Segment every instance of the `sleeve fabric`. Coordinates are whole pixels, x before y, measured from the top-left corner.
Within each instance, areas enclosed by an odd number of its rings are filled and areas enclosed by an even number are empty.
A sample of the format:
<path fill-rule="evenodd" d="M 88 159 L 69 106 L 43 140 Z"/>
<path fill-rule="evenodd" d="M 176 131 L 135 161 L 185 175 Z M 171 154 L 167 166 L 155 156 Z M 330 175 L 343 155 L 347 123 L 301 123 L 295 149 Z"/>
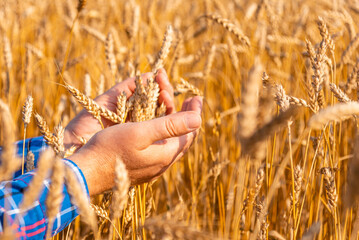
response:
<path fill-rule="evenodd" d="M 43 189 L 39 196 L 37 201 L 33 203 L 33 205 L 24 211 L 20 211 L 19 207 L 22 201 L 24 194 L 32 179 L 36 173 L 36 169 L 21 175 L 21 172 L 16 174 L 14 179 L 9 181 L 4 181 L 0 183 L 0 235 L 3 231 L 4 226 L 11 226 L 12 229 L 17 239 L 45 239 L 48 221 L 46 213 L 46 206 L 45 202 L 49 190 L 50 182 L 50 175 L 43 181 Z M 71 203 L 69 194 L 67 190 L 66 183 L 63 186 L 63 194 L 64 198 L 60 210 L 55 219 L 52 231 L 52 236 L 58 233 L 62 230 L 78 216 L 77 207 Z M 35 154 L 35 165 L 36 166 L 40 153 L 46 148 L 46 144 L 43 138 L 35 138 L 26 140 L 26 147 L 25 155 L 30 150 Z M 88 187 L 84 176 L 80 168 L 75 163 L 68 159 L 63 159 L 65 166 L 71 169 L 75 174 L 82 189 L 87 195 L 89 197 Z M 18 151 L 19 155 L 22 155 L 22 146 L 23 142 L 18 142 Z"/>

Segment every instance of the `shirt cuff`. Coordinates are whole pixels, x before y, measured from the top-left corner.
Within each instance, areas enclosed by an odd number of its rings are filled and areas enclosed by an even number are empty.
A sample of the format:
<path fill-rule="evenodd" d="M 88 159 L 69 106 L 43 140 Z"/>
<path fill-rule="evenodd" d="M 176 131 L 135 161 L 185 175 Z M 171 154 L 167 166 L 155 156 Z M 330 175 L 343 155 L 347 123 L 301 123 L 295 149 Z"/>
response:
<path fill-rule="evenodd" d="M 86 193 L 88 198 L 89 199 L 90 199 L 89 195 L 89 191 L 87 183 L 84 175 L 80 168 L 72 161 L 69 159 L 63 158 L 65 164 L 72 169 L 75 174 L 77 179 L 81 186 L 82 191 Z"/>

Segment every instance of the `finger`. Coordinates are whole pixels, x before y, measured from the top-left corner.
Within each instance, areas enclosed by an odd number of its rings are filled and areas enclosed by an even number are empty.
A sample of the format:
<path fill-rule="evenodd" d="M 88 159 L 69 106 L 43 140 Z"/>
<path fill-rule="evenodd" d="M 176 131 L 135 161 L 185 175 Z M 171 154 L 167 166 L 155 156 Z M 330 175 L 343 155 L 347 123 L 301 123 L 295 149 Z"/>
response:
<path fill-rule="evenodd" d="M 193 142 L 196 136 L 196 131 L 181 136 L 160 141 L 158 141 L 150 146 L 144 151 L 151 153 L 152 159 L 156 159 L 157 164 L 162 165 L 162 167 L 168 167 L 183 156 L 189 148 Z"/>
<path fill-rule="evenodd" d="M 193 111 L 199 113 L 197 114 L 201 114 L 203 104 L 203 100 L 202 97 L 198 96 L 191 98 L 190 102 L 189 100 L 187 107 L 186 105 L 186 111 Z"/>
<path fill-rule="evenodd" d="M 170 82 L 169 81 L 166 71 L 163 68 L 159 69 L 156 78 L 157 83 L 158 83 L 161 90 L 166 90 L 173 99 L 174 97 L 174 91 L 172 86 Z"/>
<path fill-rule="evenodd" d="M 145 139 L 142 143 L 140 148 L 145 148 L 155 142 L 161 140 L 173 137 L 177 137 L 194 131 L 198 129 L 201 125 L 201 117 L 199 113 L 192 111 L 185 112 L 181 112 L 165 116 L 165 117 L 158 118 L 138 124 L 135 127 L 136 134 L 141 135 L 140 139 Z"/>
<path fill-rule="evenodd" d="M 175 113 L 175 106 L 173 100 L 168 92 L 164 90 L 163 89 L 160 93 L 159 98 L 159 103 L 162 104 L 163 102 L 166 107 L 166 115 L 170 114 Z"/>
<path fill-rule="evenodd" d="M 192 99 L 193 98 L 189 98 L 185 100 L 182 105 L 181 111 L 186 111 L 189 103 Z"/>

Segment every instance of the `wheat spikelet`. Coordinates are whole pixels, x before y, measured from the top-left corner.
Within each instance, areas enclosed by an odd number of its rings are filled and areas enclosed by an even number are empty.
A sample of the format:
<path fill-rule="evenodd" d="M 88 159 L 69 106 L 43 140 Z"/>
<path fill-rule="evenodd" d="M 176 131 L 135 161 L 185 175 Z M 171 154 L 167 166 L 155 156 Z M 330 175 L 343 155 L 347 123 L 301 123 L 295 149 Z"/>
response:
<path fill-rule="evenodd" d="M 165 104 L 163 102 L 156 110 L 156 117 L 162 117 L 166 115 L 166 113 L 167 109 Z"/>
<path fill-rule="evenodd" d="M 114 78 L 116 75 L 117 69 L 117 65 L 115 56 L 114 51 L 114 42 L 112 34 L 111 33 L 108 33 L 105 43 L 105 50 L 106 60 L 112 75 Z"/>
<path fill-rule="evenodd" d="M 302 46 L 306 44 L 301 40 L 295 37 L 286 36 L 280 35 L 267 35 L 267 39 L 269 42 L 273 42 L 282 44 L 286 44 L 291 45 L 291 44 L 298 45 Z"/>
<path fill-rule="evenodd" d="M 228 53 L 229 55 L 234 68 L 237 69 L 238 69 L 239 65 L 239 60 L 237 54 L 237 53 L 234 48 L 234 44 L 232 38 L 229 36 L 227 36 L 227 40 L 228 48 Z"/>
<path fill-rule="evenodd" d="M 290 101 L 282 85 L 280 84 L 276 84 L 274 85 L 275 93 L 275 99 L 277 104 L 280 108 L 281 111 L 286 111 L 290 106 Z"/>
<path fill-rule="evenodd" d="M 353 91 L 351 90 L 357 89 L 357 80 L 359 68 L 359 61 L 357 61 L 352 71 L 349 75 L 347 79 L 347 81 L 344 88 L 346 93 L 350 94 Z"/>
<path fill-rule="evenodd" d="M 254 189 L 253 186 L 249 191 L 247 196 L 243 204 L 242 210 L 241 214 L 243 215 L 248 208 L 248 207 L 252 205 L 260 192 L 260 191 L 262 187 L 265 176 L 265 172 L 263 168 L 259 168 L 257 172 L 255 185 Z"/>
<path fill-rule="evenodd" d="M 357 130 L 354 144 L 353 149 L 354 151 L 353 158 L 349 161 L 348 170 L 347 186 L 348 188 L 346 191 L 346 196 L 345 201 L 347 209 L 348 208 L 354 205 L 359 196 L 359 189 L 357 186 L 357 179 L 359 178 L 358 173 L 359 175 L 359 139 L 358 130 Z"/>
<path fill-rule="evenodd" d="M 299 202 L 300 193 L 302 188 L 303 178 L 303 170 L 300 165 L 297 165 L 294 170 L 294 199 L 292 194 L 292 192 L 290 197 L 291 203 L 291 209 L 295 204 L 296 206 Z"/>
<path fill-rule="evenodd" d="M 4 141 L 3 143 L 1 155 L 0 178 L 1 181 L 10 179 L 15 171 L 19 169 L 21 162 L 15 155 L 16 150 L 14 145 L 15 139 L 15 130 L 12 116 L 9 108 L 7 104 L 6 105 L 1 99 L 0 102 L 1 127 Z"/>
<path fill-rule="evenodd" d="M 81 29 L 101 42 L 106 44 L 106 36 L 99 31 L 94 28 L 91 27 L 86 25 L 81 25 Z"/>
<path fill-rule="evenodd" d="M 204 15 L 204 17 L 212 20 L 220 25 L 228 31 L 236 36 L 239 41 L 240 41 L 249 47 L 250 47 L 250 42 L 248 37 L 244 35 L 240 29 L 235 24 L 231 23 L 228 19 L 222 18 L 222 17 L 218 15 L 211 14 L 209 15 Z"/>
<path fill-rule="evenodd" d="M 83 10 L 86 4 L 86 0 L 78 0 L 78 4 L 77 9 L 78 12 L 82 12 L 80 11 Z"/>
<path fill-rule="evenodd" d="M 351 62 L 351 59 L 350 59 L 356 49 L 359 45 L 359 32 L 349 44 L 347 48 L 346 48 L 342 54 L 341 59 L 341 63 L 343 64 L 347 64 Z"/>
<path fill-rule="evenodd" d="M 23 107 L 22 115 L 22 119 L 24 124 L 25 129 L 30 122 L 32 114 L 33 108 L 33 99 L 31 95 L 30 94 L 27 98 Z"/>
<path fill-rule="evenodd" d="M 121 123 L 121 119 L 117 116 L 117 114 L 103 107 L 98 105 L 95 101 L 89 98 L 82 93 L 77 89 L 67 84 L 66 83 L 66 88 L 81 105 L 92 115 L 98 120 L 101 121 L 101 116 L 115 123 Z"/>
<path fill-rule="evenodd" d="M 210 50 L 204 66 L 203 73 L 203 77 L 206 78 L 210 75 L 210 74 L 215 57 L 216 51 L 216 45 L 212 45 L 211 49 Z"/>
<path fill-rule="evenodd" d="M 59 125 L 55 127 L 54 132 L 53 138 L 54 142 L 54 149 L 58 156 L 60 157 L 64 157 L 65 153 L 64 140 L 64 132 L 65 130 L 61 123 Z"/>
<path fill-rule="evenodd" d="M 319 112 L 311 117 L 308 124 L 310 128 L 317 129 L 321 129 L 323 125 L 329 122 L 330 121 L 342 121 L 351 117 L 356 114 L 359 114 L 359 103 L 354 102 L 351 102 L 347 103 L 339 103 L 324 109 Z"/>
<path fill-rule="evenodd" d="M 117 107 L 116 112 L 118 116 L 119 116 L 121 120 L 122 118 L 122 122 L 125 122 L 126 114 L 126 103 L 127 99 L 126 92 L 122 92 L 117 98 Z"/>
<path fill-rule="evenodd" d="M 90 206 L 92 209 L 96 214 L 98 216 L 107 220 L 111 220 L 109 218 L 109 215 L 107 211 L 101 207 L 94 204 L 90 204 Z"/>
<path fill-rule="evenodd" d="M 72 202 L 78 207 L 80 215 L 82 216 L 82 220 L 86 222 L 91 228 L 94 233 L 95 237 L 96 236 L 97 230 L 97 225 L 96 216 L 94 212 L 91 207 L 85 192 L 84 193 L 82 189 L 72 170 L 70 168 L 66 168 L 65 171 L 66 181 L 66 185 L 69 193 L 71 197 L 71 202 Z"/>
<path fill-rule="evenodd" d="M 177 239 L 190 240 L 194 239 L 201 240 L 213 240 L 217 238 L 206 233 L 202 231 L 197 230 L 189 226 L 184 225 L 170 220 L 164 220 L 157 217 L 155 218 L 147 219 L 144 225 L 144 227 L 155 234 L 155 239 Z"/>
<path fill-rule="evenodd" d="M 34 114 L 36 122 L 36 123 L 40 131 L 40 133 L 44 136 L 44 140 L 45 138 L 47 144 L 53 147 L 55 146 L 55 142 L 54 137 L 51 132 L 46 122 L 42 116 L 37 113 Z"/>
<path fill-rule="evenodd" d="M 256 123 L 257 118 L 258 106 L 258 97 L 257 95 L 261 86 L 261 76 L 263 71 L 263 67 L 258 58 L 250 70 L 248 76 L 248 81 L 244 86 L 242 90 L 241 101 L 241 111 L 239 115 L 239 133 L 242 140 L 252 135 L 255 130 L 257 126 L 257 121 Z"/>
<path fill-rule="evenodd" d="M 262 198 L 257 200 L 255 208 L 256 210 L 256 218 L 258 222 L 261 217 L 261 215 L 262 215 L 266 216 L 267 214 L 263 212 L 265 207 L 264 195 Z M 267 222 L 265 217 L 264 217 L 262 222 L 256 224 L 260 224 L 260 230 L 256 239 L 263 240 L 267 239 L 267 230 L 269 226 L 269 225 Z"/>
<path fill-rule="evenodd" d="M 323 174 L 324 178 L 324 181 L 326 192 L 328 204 L 328 205 L 332 211 L 333 210 L 335 209 L 337 205 L 338 197 L 336 189 L 335 180 L 334 171 L 332 168 L 328 167 L 325 167 L 320 169 L 320 173 Z"/>
<path fill-rule="evenodd" d="M 320 31 L 320 35 L 322 36 L 323 40 L 324 41 L 325 41 L 328 46 L 329 49 L 332 55 L 334 56 L 335 46 L 334 42 L 330 35 L 329 34 L 329 30 L 328 32 L 327 26 L 322 17 L 318 17 L 318 27 Z"/>
<path fill-rule="evenodd" d="M 105 85 L 105 78 L 103 74 L 101 74 L 99 78 L 98 84 L 97 87 L 96 96 L 102 95 L 104 93 Z"/>
<path fill-rule="evenodd" d="M 38 164 L 36 172 L 33 177 L 31 183 L 24 194 L 23 200 L 20 206 L 20 208 L 24 210 L 30 207 L 38 198 L 40 193 L 41 193 L 44 183 L 45 178 L 46 178 L 54 163 L 55 158 L 55 154 L 54 153 L 51 149 L 47 149 L 46 151 L 42 153 L 38 162 Z"/>
<path fill-rule="evenodd" d="M 128 193 L 128 197 L 129 201 L 127 201 L 127 204 L 124 219 L 124 226 L 130 225 L 128 224 L 133 220 L 134 210 L 134 202 L 136 193 L 136 189 L 133 187 L 131 187 Z"/>
<path fill-rule="evenodd" d="M 294 117 L 299 113 L 298 108 L 299 107 L 292 106 L 287 110 L 282 112 L 276 117 L 260 128 L 251 136 L 245 140 L 245 144 L 242 147 L 244 153 L 253 155 L 258 148 L 265 139 L 273 134 L 280 129 L 288 125 L 288 121 L 293 117 Z"/>
<path fill-rule="evenodd" d="M 26 46 L 26 49 L 30 51 L 33 54 L 39 59 L 43 59 L 45 57 L 42 51 L 29 43 L 26 43 L 25 48 Z"/>
<path fill-rule="evenodd" d="M 308 103 L 303 99 L 292 96 L 287 95 L 289 102 L 292 105 L 301 106 L 305 107 L 309 107 Z"/>
<path fill-rule="evenodd" d="M 8 72 L 10 71 L 13 65 L 13 59 L 11 49 L 10 43 L 8 38 L 4 34 L 3 41 L 3 52 L 5 64 L 6 68 Z"/>
<path fill-rule="evenodd" d="M 35 160 L 34 153 L 33 155 L 32 151 L 30 151 L 27 153 L 26 162 L 26 172 L 27 172 L 31 171 L 35 169 L 34 158 Z"/>
<path fill-rule="evenodd" d="M 198 51 L 193 54 L 183 57 L 178 59 L 178 64 L 188 64 L 197 63 L 208 51 L 212 46 L 213 45 L 213 41 L 206 41 L 199 49 Z M 225 49 L 228 50 L 229 52 L 229 49 Z"/>
<path fill-rule="evenodd" d="M 141 76 L 139 72 L 136 73 L 135 83 L 136 87 L 134 93 L 130 98 L 128 102 L 128 106 L 127 108 L 128 110 L 132 110 L 131 120 L 134 122 L 140 122 L 145 121 L 145 117 L 144 110 L 148 105 L 148 99 L 147 95 L 146 90 L 142 82 L 143 81 Z"/>
<path fill-rule="evenodd" d="M 180 78 L 180 83 L 176 85 L 176 89 L 175 94 L 176 95 L 184 93 L 188 93 L 199 96 L 203 96 L 203 94 L 198 88 L 191 84 L 187 81 L 182 78 Z"/>
<path fill-rule="evenodd" d="M 334 95 L 338 100 L 340 102 L 344 103 L 351 102 L 350 98 L 336 85 L 333 83 L 329 83 L 330 89 L 333 93 Z"/>
<path fill-rule="evenodd" d="M 28 85 L 30 81 L 32 76 L 32 57 L 33 59 L 32 52 L 27 48 L 26 47 L 25 59 L 24 76 L 25 81 Z"/>
<path fill-rule="evenodd" d="M 64 177 L 64 165 L 61 159 L 55 159 L 52 169 L 51 183 L 49 189 L 48 195 L 46 199 L 46 210 L 48 221 L 48 226 L 46 235 L 48 240 L 51 236 L 52 229 L 55 218 L 59 211 L 64 197 L 62 193 L 63 189 Z"/>
<path fill-rule="evenodd" d="M 91 97 L 92 88 L 91 85 L 91 78 L 89 74 L 85 74 L 84 81 L 84 95 L 88 97 Z"/>
<path fill-rule="evenodd" d="M 168 25 L 164 36 L 161 48 L 159 52 L 156 60 L 152 69 L 152 71 L 155 75 L 156 74 L 158 70 L 164 66 L 164 62 L 170 50 L 171 45 L 173 38 L 173 30 L 171 25 Z"/>
<path fill-rule="evenodd" d="M 140 18 L 140 8 L 138 4 L 134 4 L 133 9 L 132 19 L 131 30 L 131 37 L 134 38 L 138 35 L 139 26 Z"/>
<path fill-rule="evenodd" d="M 117 159 L 116 163 L 115 172 L 115 185 L 113 191 L 112 200 L 111 211 L 111 221 L 114 222 L 119 217 L 121 212 L 123 208 L 126 203 L 127 199 L 128 190 L 130 186 L 130 182 L 126 168 L 126 167 L 122 161 L 123 160 Z"/>
<path fill-rule="evenodd" d="M 158 101 L 159 93 L 160 91 L 158 83 L 156 82 L 155 81 L 153 77 L 150 77 L 147 81 L 147 86 L 146 84 L 145 90 L 147 94 L 147 105 L 145 109 L 144 108 L 144 112 L 146 120 L 149 120 L 155 118 Z"/>
<path fill-rule="evenodd" d="M 315 53 L 315 51 L 310 41 L 306 40 L 307 49 L 311 62 L 314 73 L 312 79 L 312 83 L 315 93 L 316 97 L 316 101 L 317 101 L 320 108 L 323 108 L 324 104 L 324 99 L 321 89 L 322 91 L 322 85 L 324 81 L 325 74 L 324 66 L 325 54 L 327 46 L 326 42 L 322 41 L 319 48 L 317 53 Z"/>
<path fill-rule="evenodd" d="M 320 109 L 318 109 L 319 107 L 316 100 L 315 93 L 314 89 L 313 88 L 312 84 L 306 81 L 304 82 L 306 89 L 306 91 L 308 95 L 309 99 L 309 106 L 311 110 L 315 113 Z"/>

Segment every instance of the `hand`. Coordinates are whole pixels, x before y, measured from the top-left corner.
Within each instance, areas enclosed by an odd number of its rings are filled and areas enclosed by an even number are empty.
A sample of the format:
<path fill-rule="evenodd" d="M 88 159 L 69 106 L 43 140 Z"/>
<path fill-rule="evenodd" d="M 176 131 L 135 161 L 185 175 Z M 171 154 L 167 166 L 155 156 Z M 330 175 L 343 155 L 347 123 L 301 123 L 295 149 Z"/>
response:
<path fill-rule="evenodd" d="M 67 126 L 65 130 L 65 134 L 64 143 L 66 148 L 69 148 L 74 145 L 79 147 L 81 144 L 77 137 L 82 137 L 88 140 L 96 133 L 102 130 L 100 123 L 90 114 L 86 110 L 82 110 Z M 132 95 L 136 87 L 135 84 L 135 78 L 130 78 L 120 83 L 119 83 L 107 91 L 103 94 L 94 99 L 101 106 L 105 107 L 110 110 L 116 112 L 117 97 L 124 91 L 125 91 L 128 99 Z M 175 110 L 173 99 L 173 89 L 169 81 L 166 73 L 164 69 L 160 69 L 155 79 L 159 85 L 160 88 L 159 103 L 163 102 L 166 106 L 167 110 L 167 114 L 172 114 Z M 102 122 L 106 128 L 115 124 L 106 119 L 102 118 Z M 153 74 L 151 73 L 145 73 L 142 76 L 145 84 L 148 78 Z"/>
<path fill-rule="evenodd" d="M 98 194 L 110 189 L 114 186 L 115 170 L 115 163 L 118 158 L 122 160 L 126 166 L 132 185 L 150 181 L 158 177 L 169 167 L 176 161 L 179 160 L 188 149 L 192 143 L 196 135 L 201 124 L 202 97 L 195 97 L 186 100 L 182 107 L 182 111 L 159 118 L 148 121 L 137 123 L 126 123 L 109 127 L 99 132 L 92 137 L 89 142 L 85 145 L 76 153 L 70 157 L 80 168 L 83 172 L 89 187 L 90 196 Z"/>

